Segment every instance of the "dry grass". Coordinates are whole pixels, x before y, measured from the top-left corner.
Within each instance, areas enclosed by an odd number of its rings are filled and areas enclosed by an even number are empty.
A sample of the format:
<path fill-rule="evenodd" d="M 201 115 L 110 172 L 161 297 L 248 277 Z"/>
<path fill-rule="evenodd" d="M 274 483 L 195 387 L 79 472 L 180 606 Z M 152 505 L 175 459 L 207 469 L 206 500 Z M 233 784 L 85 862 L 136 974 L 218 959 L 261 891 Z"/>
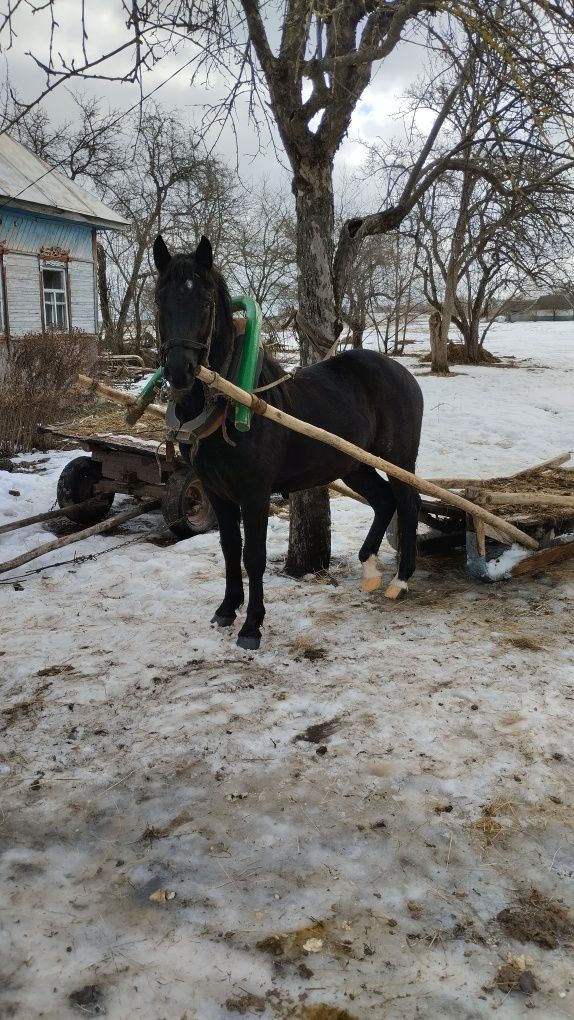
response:
<path fill-rule="evenodd" d="M 64 411 L 79 370 L 88 366 L 95 354 L 93 337 L 78 330 L 71 333 L 29 333 L 12 341 L 6 371 L 0 383 L 0 454 L 7 456 L 43 447 L 45 440 L 37 431 L 37 425 L 53 423 Z"/>
<path fill-rule="evenodd" d="M 463 365 L 469 363 L 467 353 L 464 345 L 460 343 L 448 342 L 447 349 L 447 356 L 449 365 Z M 481 365 L 500 365 L 504 362 L 484 348 L 482 346 L 479 351 L 479 359 L 478 363 Z M 431 360 L 431 354 L 427 353 L 419 356 L 419 361 L 423 364 L 430 364 Z"/>
<path fill-rule="evenodd" d="M 496 844 L 501 838 L 505 834 L 516 826 L 517 820 L 513 802 L 501 797 L 484 805 L 480 817 L 471 823 L 471 828 L 480 834 L 484 842 L 484 849 L 489 848 Z M 498 820 L 502 815 L 504 822 Z"/>

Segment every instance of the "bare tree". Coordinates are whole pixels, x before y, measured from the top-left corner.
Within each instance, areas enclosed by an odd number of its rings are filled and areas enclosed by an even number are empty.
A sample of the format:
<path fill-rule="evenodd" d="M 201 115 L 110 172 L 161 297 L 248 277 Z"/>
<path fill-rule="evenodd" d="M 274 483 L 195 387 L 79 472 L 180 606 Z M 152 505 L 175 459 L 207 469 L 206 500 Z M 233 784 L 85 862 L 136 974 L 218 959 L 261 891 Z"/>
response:
<path fill-rule="evenodd" d="M 229 272 L 229 278 L 238 290 L 250 293 L 260 305 L 265 315 L 271 315 L 286 308 L 292 298 L 296 277 L 295 226 L 291 202 L 284 195 L 275 192 L 264 181 L 254 193 L 243 194 L 239 209 L 235 213 L 233 230 L 228 242 L 231 252 Z"/>
<path fill-rule="evenodd" d="M 296 208 L 299 326 L 303 360 L 309 362 L 330 354 L 341 330 L 340 309 L 352 264 L 365 237 L 396 230 L 426 191 L 446 170 L 488 175 L 488 166 L 473 159 L 473 135 L 437 155 L 434 146 L 448 119 L 466 73 L 460 37 L 469 31 L 484 44 L 485 51 L 501 53 L 510 89 L 523 98 L 528 119 L 552 116 L 555 125 L 570 125 L 574 13 L 569 5 L 543 0 L 461 0 L 456 6 L 439 0 L 326 0 L 317 6 L 306 0 L 233 0 L 223 5 L 207 0 L 122 0 L 126 13 L 126 38 L 116 40 L 107 54 L 89 52 L 84 3 L 78 7 L 84 45 L 74 62 L 57 49 L 56 1 L 28 0 L 30 6 L 51 19 L 48 50 L 34 59 L 46 71 L 46 93 L 78 74 L 143 81 L 143 73 L 165 55 L 186 45 L 192 81 L 203 85 L 213 71 L 229 88 L 223 101 L 205 111 L 213 122 L 233 118 L 238 98 L 247 93 L 253 117 L 272 116 L 291 167 Z M 375 66 L 410 39 L 443 53 L 444 64 L 459 67 L 459 79 L 448 92 L 415 161 L 396 177 L 392 202 L 374 213 L 356 216 L 344 223 L 335 246 L 333 204 L 333 163 L 359 98 L 370 81 Z M 329 563 L 328 498 L 323 495 L 302 494 L 292 503 L 291 538 L 286 569 L 298 575 Z M 553 157 L 547 175 L 574 163 L 567 142 L 567 127 L 559 138 L 555 131 L 547 146 Z M 5 17 L 0 29 L 9 40 L 19 3 Z M 490 109 L 483 110 L 482 127 L 497 135 Z M 121 72 L 107 71 L 109 57 L 128 62 Z"/>

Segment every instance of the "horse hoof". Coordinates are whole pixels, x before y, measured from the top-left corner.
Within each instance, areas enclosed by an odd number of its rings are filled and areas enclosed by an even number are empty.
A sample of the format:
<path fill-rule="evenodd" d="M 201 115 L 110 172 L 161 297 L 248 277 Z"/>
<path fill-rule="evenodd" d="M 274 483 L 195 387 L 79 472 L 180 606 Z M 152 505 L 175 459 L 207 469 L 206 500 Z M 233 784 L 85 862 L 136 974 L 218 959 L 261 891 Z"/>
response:
<path fill-rule="evenodd" d="M 384 596 L 392 600 L 396 600 L 406 595 L 408 591 L 408 584 L 406 581 L 402 580 L 395 576 L 391 581 L 385 591 Z"/>
<path fill-rule="evenodd" d="M 258 650 L 260 646 L 261 637 L 255 637 L 243 636 L 239 635 L 237 639 L 237 646 L 244 649 L 249 650 Z"/>
<path fill-rule="evenodd" d="M 374 554 L 362 563 L 362 590 L 367 593 L 380 589 L 382 585 L 382 567 Z"/>
<path fill-rule="evenodd" d="M 219 627 L 224 628 L 231 626 L 235 620 L 235 615 L 231 616 L 225 616 L 215 613 L 211 620 L 211 624 L 217 624 Z"/>

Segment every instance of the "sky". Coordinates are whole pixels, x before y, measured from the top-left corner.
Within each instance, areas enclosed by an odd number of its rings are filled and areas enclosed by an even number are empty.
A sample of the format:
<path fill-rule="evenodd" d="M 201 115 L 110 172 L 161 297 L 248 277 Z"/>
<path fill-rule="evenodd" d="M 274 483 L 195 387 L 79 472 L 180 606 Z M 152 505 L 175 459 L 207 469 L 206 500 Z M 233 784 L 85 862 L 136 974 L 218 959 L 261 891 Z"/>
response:
<path fill-rule="evenodd" d="M 389 137 L 399 129 L 402 91 L 422 68 L 422 49 L 403 45 L 379 69 L 358 103 L 347 138 L 343 143 L 337 157 L 337 178 L 342 180 L 356 174 L 363 178 L 355 183 L 352 193 L 356 207 L 351 213 L 370 212 L 377 203 L 377 190 L 361 171 L 366 155 L 363 143 Z M 208 136 L 214 154 L 236 168 L 245 184 L 265 176 L 276 188 L 289 190 L 290 174 L 277 134 L 272 137 L 265 125 L 259 135 L 248 114 L 245 96 L 236 103 L 236 135 L 230 122 L 222 128 L 213 128 Z M 34 11 L 28 4 L 18 10 L 13 22 L 15 33 L 10 41 L 6 26 L 0 34 L 3 79 L 26 101 L 34 100 L 46 87 L 46 76 L 34 60 L 47 63 L 49 56 L 51 24 L 48 10 Z M 143 76 L 143 90 L 168 110 L 176 110 L 183 119 L 198 126 L 209 104 L 214 104 L 225 93 L 222 76 L 213 75 L 208 86 L 190 83 L 191 65 L 195 52 L 187 39 L 175 53 L 169 53 Z M 139 103 L 140 91 L 137 84 L 97 80 L 60 85 L 44 103 L 55 121 L 73 116 L 74 108 L 71 92 L 79 90 L 100 97 L 112 108 L 126 110 Z M 122 45 L 128 38 L 121 0 L 86 0 L 87 56 L 93 59 Z M 81 8 L 79 0 L 55 0 L 54 8 L 57 24 L 53 39 L 53 51 L 68 61 L 82 61 Z M 132 51 L 125 50 L 98 69 L 98 73 L 121 75 L 129 69 Z M 41 0 L 32 0 L 32 6 L 43 7 Z"/>

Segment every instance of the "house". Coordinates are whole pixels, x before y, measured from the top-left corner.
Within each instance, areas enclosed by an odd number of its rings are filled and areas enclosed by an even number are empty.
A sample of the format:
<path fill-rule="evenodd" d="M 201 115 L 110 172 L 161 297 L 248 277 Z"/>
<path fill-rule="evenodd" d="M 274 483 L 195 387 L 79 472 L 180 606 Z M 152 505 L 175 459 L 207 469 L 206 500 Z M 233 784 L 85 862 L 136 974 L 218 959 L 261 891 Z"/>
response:
<path fill-rule="evenodd" d="M 127 223 L 119 215 L 4 133 L 0 135 L 0 362 L 7 341 L 27 333 L 55 328 L 64 331 L 76 328 L 95 336 L 98 328 L 98 305 L 96 251 L 96 233 L 98 229 L 122 229 Z"/>
<path fill-rule="evenodd" d="M 570 293 L 563 291 L 557 291 L 535 298 L 520 298 L 503 303 L 500 315 L 508 322 L 541 321 L 561 321 L 574 319 L 574 300 Z"/>

